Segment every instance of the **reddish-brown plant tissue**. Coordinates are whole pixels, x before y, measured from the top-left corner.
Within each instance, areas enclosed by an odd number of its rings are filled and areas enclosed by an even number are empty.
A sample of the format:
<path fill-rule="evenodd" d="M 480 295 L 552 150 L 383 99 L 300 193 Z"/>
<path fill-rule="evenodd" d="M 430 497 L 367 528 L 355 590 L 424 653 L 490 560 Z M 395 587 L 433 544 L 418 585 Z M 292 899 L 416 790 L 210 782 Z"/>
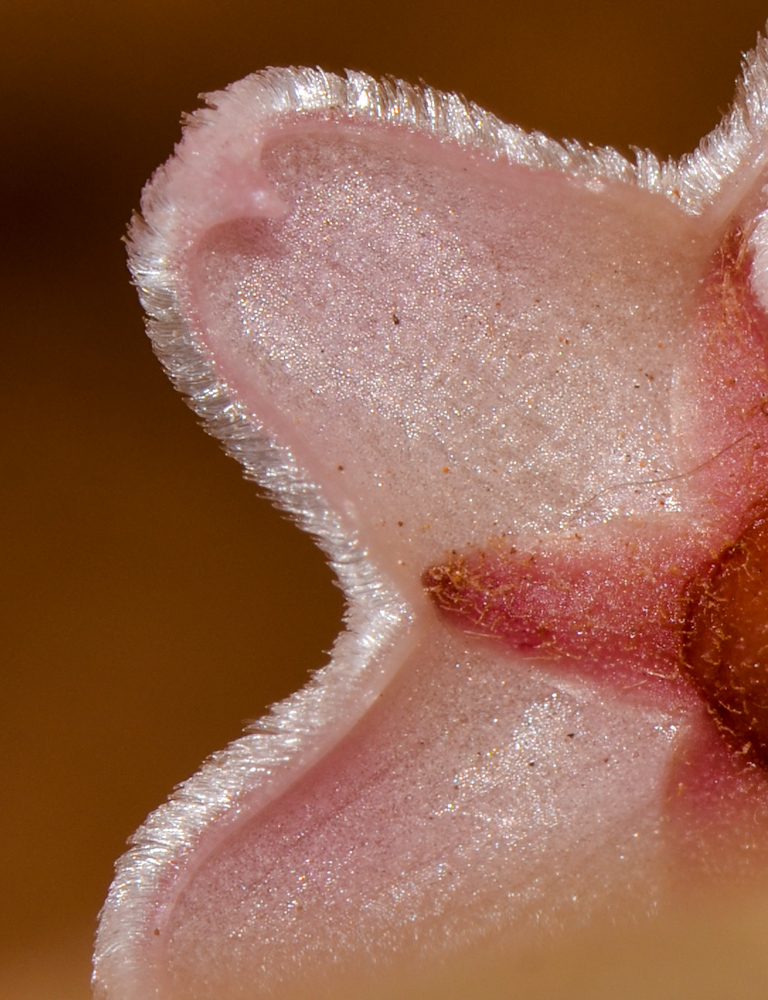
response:
<path fill-rule="evenodd" d="M 706 700 L 720 727 L 729 734 L 743 753 L 753 756 L 764 766 L 768 764 L 768 598 L 768 511 L 764 502 L 750 513 L 746 526 L 735 541 L 726 547 L 690 585 L 682 657 L 685 671 Z"/>

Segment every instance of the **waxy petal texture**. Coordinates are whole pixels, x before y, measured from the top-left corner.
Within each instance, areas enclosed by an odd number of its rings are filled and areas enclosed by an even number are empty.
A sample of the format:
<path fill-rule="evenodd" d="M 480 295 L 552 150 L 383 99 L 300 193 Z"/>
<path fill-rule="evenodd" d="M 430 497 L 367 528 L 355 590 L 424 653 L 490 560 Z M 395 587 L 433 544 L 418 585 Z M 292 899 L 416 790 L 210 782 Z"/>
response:
<path fill-rule="evenodd" d="M 149 183 L 131 233 L 131 263 L 158 356 L 212 433 L 324 547 L 349 601 L 347 626 L 326 669 L 187 781 L 137 832 L 105 905 L 96 956 L 96 995 L 114 1000 L 172 1000 L 353 995 L 408 969 L 429 970 L 482 945 L 520 956 L 546 936 L 603 917 L 638 917 L 680 900 L 693 888 L 767 884 L 768 790 L 759 725 L 724 732 L 721 706 L 703 698 L 681 660 L 693 584 L 748 531 L 754 507 L 768 492 L 768 224 L 765 220 L 768 81 L 765 42 L 748 61 L 735 109 L 691 157 L 671 165 L 526 135 L 456 97 L 350 74 L 346 80 L 310 70 L 269 70 L 234 85 L 193 116 L 175 155 Z M 737 588 L 726 615 L 736 630 L 753 628 L 754 610 L 742 615 Z"/>

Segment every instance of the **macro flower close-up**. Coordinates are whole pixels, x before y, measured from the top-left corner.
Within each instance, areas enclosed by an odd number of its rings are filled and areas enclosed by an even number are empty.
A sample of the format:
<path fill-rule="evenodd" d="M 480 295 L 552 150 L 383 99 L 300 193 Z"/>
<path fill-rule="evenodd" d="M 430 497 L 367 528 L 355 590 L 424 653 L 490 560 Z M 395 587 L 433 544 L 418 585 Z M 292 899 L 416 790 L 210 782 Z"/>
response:
<path fill-rule="evenodd" d="M 432 21 L 389 19 L 378 49 L 357 17 L 329 24 L 308 4 L 294 40 L 276 12 L 265 13 L 255 53 L 241 40 L 239 5 L 215 18 L 193 6 L 177 39 L 171 8 L 131 10 L 169 29 L 168 65 L 195 81 L 190 52 L 215 52 L 200 101 L 165 81 L 158 31 L 134 94 L 121 59 L 92 49 L 80 72 L 62 47 L 40 65 L 70 81 L 72 135 L 52 111 L 49 132 L 12 125 L 31 166 L 11 171 L 8 230 L 18 251 L 8 270 L 12 307 L 10 409 L 23 432 L 9 454 L 18 528 L 9 540 L 11 675 L 8 722 L 10 798 L 7 984 L 10 998 L 84 997 L 88 938 L 95 933 L 92 981 L 95 1000 L 257 1000 L 540 997 L 763 996 L 768 978 L 768 449 L 768 46 L 759 18 L 734 45 L 735 96 L 721 89 L 696 121 L 675 91 L 716 46 L 686 7 L 664 86 L 647 50 L 633 49 L 629 21 L 542 11 L 540 22 L 504 12 L 543 111 L 483 93 L 482 47 L 491 17 L 447 19 L 465 72 L 447 72 Z M 124 197 L 134 210 L 124 245 L 153 352 L 195 415 L 184 412 L 151 358 L 127 284 L 102 246 Z M 669 116 L 663 139 L 630 116 L 632 100 Z M 48 191 L 42 135 L 64 150 Z M 45 464 L 29 463 L 22 441 L 51 441 Z M 166 108 L 187 108 L 173 155 Z M 568 88 L 597 74 L 591 99 Z M 122 20 L 93 28 L 116 43 Z M 64 231 L 78 252 L 61 252 Z M 570 104 L 585 112 L 569 127 Z"/>

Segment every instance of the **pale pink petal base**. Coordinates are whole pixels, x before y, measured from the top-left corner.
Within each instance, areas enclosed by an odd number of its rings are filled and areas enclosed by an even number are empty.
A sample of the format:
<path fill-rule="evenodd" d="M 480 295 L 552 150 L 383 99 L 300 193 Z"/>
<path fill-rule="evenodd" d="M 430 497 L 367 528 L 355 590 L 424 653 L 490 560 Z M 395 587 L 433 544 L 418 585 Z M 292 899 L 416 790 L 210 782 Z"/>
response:
<path fill-rule="evenodd" d="M 595 902 L 652 906 L 660 888 L 655 864 L 661 850 L 664 778 L 671 752 L 691 726 L 681 712 L 656 713 L 645 708 L 595 701 L 591 689 L 548 683 L 528 669 L 510 683 L 508 661 L 427 632 L 403 665 L 397 679 L 351 734 L 279 802 L 240 824 L 199 869 L 196 865 L 165 924 L 173 995 L 195 995 L 188 987 L 218 968 L 221 982 L 291 983 L 297 967 L 311 972 L 306 984 L 328 981 L 336 965 L 348 970 L 364 954 L 376 964 L 418 955 L 439 954 L 512 926 L 526 936 L 544 912 L 550 920 L 594 910 Z"/>
<path fill-rule="evenodd" d="M 103 913 L 96 958 L 96 995 L 110 1000 L 340 997 L 389 989 L 387 982 L 436 982 L 458 961 L 483 953 L 513 971 L 533 948 L 592 922 L 637 920 L 709 892 L 760 890 L 768 879 L 768 784 L 761 770 L 729 749 L 671 656 L 632 638 L 623 623 L 654 617 L 653 598 L 673 606 L 681 580 L 733 536 L 750 504 L 768 492 L 766 322 L 761 301 L 768 301 L 768 239 L 764 217 L 766 58 L 763 41 L 745 69 L 745 88 L 723 125 L 680 165 L 557 143 L 502 124 L 461 99 L 350 74 L 346 81 L 314 71 L 267 71 L 236 84 L 193 117 L 175 156 L 152 180 L 133 228 L 131 258 L 157 352 L 206 425 L 326 550 L 349 601 L 348 625 L 327 667 L 245 736 L 211 760 L 147 821 L 122 861 Z M 586 656 L 573 635 L 532 654 L 510 629 L 494 636 L 439 616 L 424 592 L 422 573 L 456 553 L 502 553 L 513 550 L 564 558 L 598 618 L 627 640 Z M 542 613 L 557 616 L 559 594 L 545 587 Z M 619 585 L 603 586 L 609 564 Z"/>

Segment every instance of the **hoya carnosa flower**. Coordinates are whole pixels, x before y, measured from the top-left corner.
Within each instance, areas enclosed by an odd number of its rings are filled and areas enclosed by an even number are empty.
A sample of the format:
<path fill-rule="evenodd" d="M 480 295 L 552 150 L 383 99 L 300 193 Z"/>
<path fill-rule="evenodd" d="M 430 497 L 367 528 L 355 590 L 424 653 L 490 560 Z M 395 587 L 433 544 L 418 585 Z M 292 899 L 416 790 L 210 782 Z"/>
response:
<path fill-rule="evenodd" d="M 267 70 L 209 97 L 209 107 L 192 115 L 175 154 L 148 184 L 130 236 L 130 261 L 158 356 L 211 433 L 323 546 L 348 599 L 347 625 L 326 668 L 179 788 L 147 821 L 122 860 L 102 917 L 94 981 L 101 1000 L 197 1000 L 377 996 L 488 947 L 515 961 L 542 938 L 598 919 L 655 913 L 714 885 L 761 887 L 768 881 L 768 528 L 768 47 L 763 39 L 746 63 L 733 108 L 697 150 L 676 163 L 555 141 L 508 126 L 457 96 L 351 73 L 345 79 L 313 70 Z"/>

